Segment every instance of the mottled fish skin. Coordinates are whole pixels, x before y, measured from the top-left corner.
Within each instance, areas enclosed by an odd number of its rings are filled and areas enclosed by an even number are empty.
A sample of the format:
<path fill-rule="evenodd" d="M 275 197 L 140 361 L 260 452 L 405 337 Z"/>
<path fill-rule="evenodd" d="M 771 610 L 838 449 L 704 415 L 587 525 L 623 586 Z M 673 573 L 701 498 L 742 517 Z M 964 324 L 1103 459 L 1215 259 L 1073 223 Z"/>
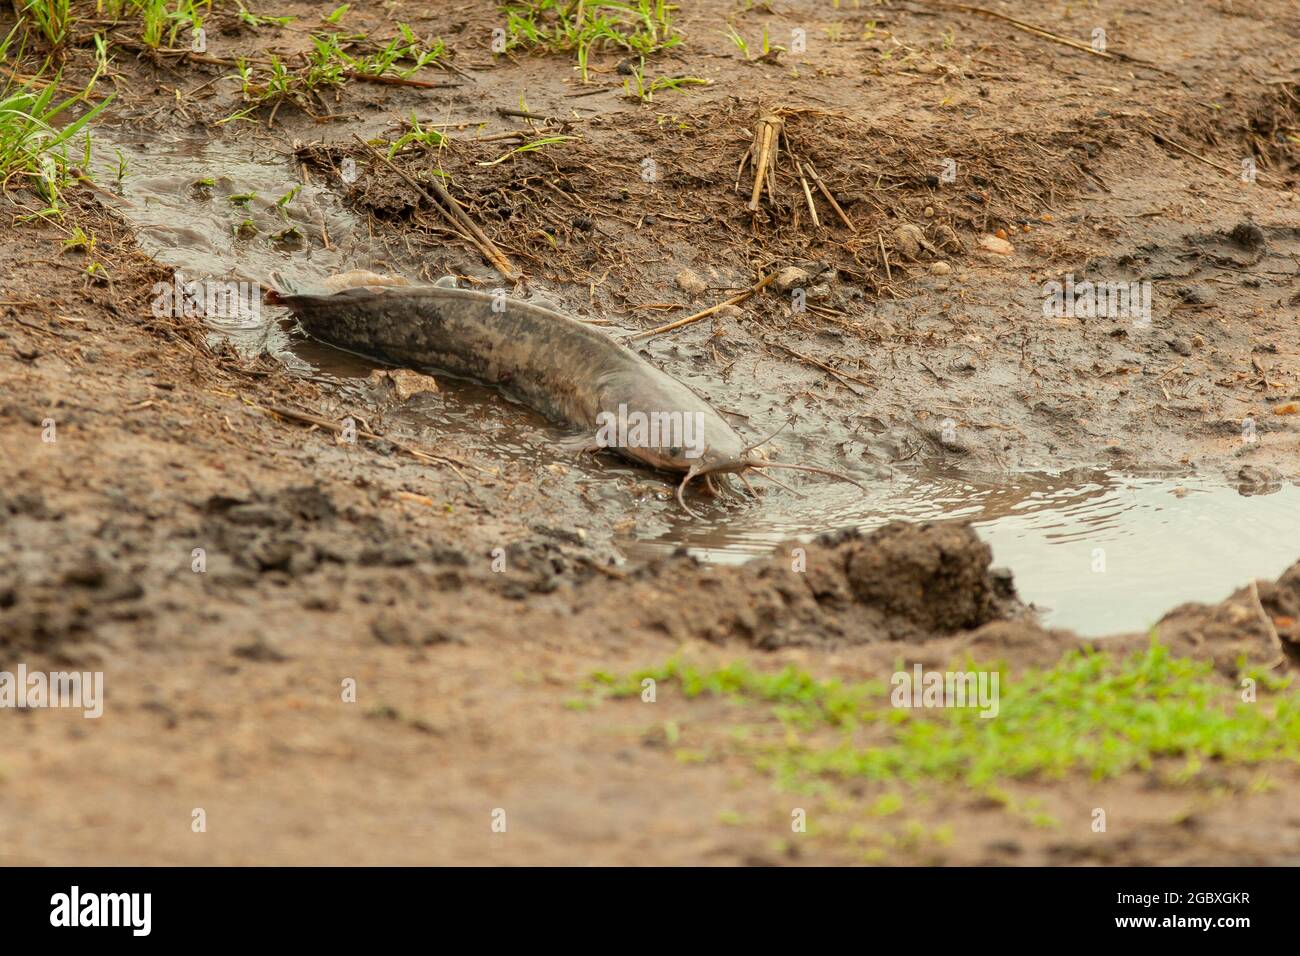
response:
<path fill-rule="evenodd" d="M 617 448 L 626 456 L 661 469 L 695 473 L 739 471 L 748 466 L 745 442 L 709 404 L 688 388 L 601 332 L 540 305 L 482 292 L 438 286 L 366 286 L 323 295 L 278 293 L 276 301 L 292 310 L 308 334 L 347 349 L 405 365 L 434 368 L 504 387 L 555 422 L 595 433 L 600 412 L 617 415 L 621 404 L 628 412 L 701 414 L 704 456 L 687 459 L 682 448 Z"/>

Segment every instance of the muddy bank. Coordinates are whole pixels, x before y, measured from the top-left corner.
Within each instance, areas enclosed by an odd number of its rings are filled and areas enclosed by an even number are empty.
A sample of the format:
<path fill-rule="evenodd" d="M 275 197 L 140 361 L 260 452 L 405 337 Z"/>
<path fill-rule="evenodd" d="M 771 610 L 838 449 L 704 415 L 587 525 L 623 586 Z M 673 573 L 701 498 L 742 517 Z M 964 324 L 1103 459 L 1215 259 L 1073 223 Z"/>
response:
<path fill-rule="evenodd" d="M 990 572 L 991 551 L 968 527 L 957 523 L 910 525 L 899 521 L 866 535 L 851 531 L 825 536 L 809 544 L 790 543 L 770 558 L 754 560 L 740 567 L 709 567 L 686 555 L 653 562 L 624 587 L 610 587 L 631 621 L 677 640 L 742 641 L 763 650 L 790 645 L 837 646 L 893 640 L 922 640 L 974 629 L 990 621 L 1026 616 L 1026 609 L 1016 600 L 1009 572 Z"/>
<path fill-rule="evenodd" d="M 368 493 L 344 505 L 318 484 L 191 498 L 160 535 L 141 502 L 97 521 L 92 531 L 38 491 L 7 493 L 0 501 L 0 621 L 7 656 L 35 654 L 73 663 L 103 663 L 113 649 L 146 648 L 181 638 L 186 610 L 208 624 L 224 619 L 223 605 L 267 601 L 313 614 L 344 615 L 380 644 L 415 647 L 473 642 L 486 648 L 501 637 L 501 621 L 543 633 L 559 630 L 591 646 L 652 640 L 745 644 L 761 651 L 801 645 L 825 650 L 888 642 L 907 648 L 946 638 L 974 647 L 1008 645 L 1039 663 L 1082 641 L 1062 630 L 1044 631 L 1016 594 L 1011 571 L 992 568 L 992 549 L 963 522 L 892 523 L 866 534 L 853 529 L 781 546 L 773 555 L 738 566 L 709 566 L 683 551 L 625 571 L 611 566 L 574 533 L 540 528 L 528 539 L 490 550 L 397 519 L 380 507 L 390 493 L 365 482 Z M 1300 635 L 1300 566 L 1294 566 L 1275 582 L 1255 582 L 1216 605 L 1191 604 L 1172 610 L 1155 626 L 1162 639 L 1181 654 L 1210 658 L 1228 675 L 1247 660 L 1282 667 L 1294 659 Z M 264 634 L 232 650 L 251 659 L 284 660 Z M 1098 645 L 1127 646 L 1125 639 L 1103 638 Z"/>

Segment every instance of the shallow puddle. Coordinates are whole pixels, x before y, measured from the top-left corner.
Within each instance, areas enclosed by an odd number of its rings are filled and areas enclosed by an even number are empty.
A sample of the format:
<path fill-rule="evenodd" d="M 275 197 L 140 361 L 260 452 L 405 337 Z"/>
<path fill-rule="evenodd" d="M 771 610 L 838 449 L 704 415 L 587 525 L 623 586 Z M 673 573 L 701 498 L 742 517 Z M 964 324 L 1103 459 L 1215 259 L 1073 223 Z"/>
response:
<path fill-rule="evenodd" d="M 264 290 L 277 272 L 304 284 L 370 261 L 365 241 L 356 234 L 356 221 L 323 182 L 304 183 L 287 158 L 250 143 L 172 138 L 101 128 L 98 132 L 96 177 L 126 200 L 120 211 L 134 226 L 141 248 L 161 263 L 177 270 L 187 282 L 246 282 Z M 294 367 L 307 367 L 292 347 L 282 311 L 263 307 L 203 316 L 213 333 L 229 339 L 240 352 L 252 357 L 265 351 Z M 114 181 L 121 162 L 127 172 L 120 182 Z"/>
<path fill-rule="evenodd" d="M 1057 476 L 1023 474 L 987 483 L 934 474 L 901 477 L 875 485 L 864 500 L 858 489 L 804 485 L 808 499 L 774 495 L 763 507 L 728 517 L 726 524 L 682 524 L 660 540 L 628 542 L 628 555 L 644 557 L 683 545 L 702 558 L 736 563 L 767 552 L 780 541 L 852 525 L 869 530 L 895 519 L 963 518 L 973 522 L 981 538 L 992 545 L 995 565 L 1011 568 L 1021 597 L 1041 608 L 1045 623 L 1093 636 L 1146 629 L 1171 608 L 1185 601 L 1217 601 L 1252 578 L 1275 578 L 1300 556 L 1300 485 L 1276 486 L 1271 494 L 1246 495 L 1220 481 L 1194 477 L 1143 476 L 1076 470 Z"/>
<path fill-rule="evenodd" d="M 968 518 L 993 548 L 995 564 L 1012 569 L 1022 598 L 1042 608 L 1046 623 L 1096 635 L 1146 629 L 1163 613 L 1185 600 L 1217 601 L 1253 577 L 1274 578 L 1300 555 L 1300 486 L 1290 484 L 1253 497 L 1206 478 L 1128 475 L 1076 470 L 1060 475 L 1013 475 L 982 480 L 954 473 L 911 472 L 869 483 L 869 492 L 821 479 L 798 483 L 804 498 L 776 488 L 761 501 L 714 507 L 703 520 L 689 519 L 667 500 L 638 535 L 617 541 L 629 558 L 643 560 L 684 546 L 707 561 L 739 562 L 767 552 L 778 542 L 851 525 L 871 529 L 894 519 Z M 117 189 L 128 204 L 122 208 L 146 251 L 190 280 L 240 280 L 266 285 L 276 272 L 300 284 L 353 268 L 385 269 L 381 258 L 326 183 L 303 183 L 290 162 L 255 145 L 214 141 L 164 141 L 119 130 L 102 132 L 101 180 Z M 442 379 L 443 392 L 409 412 L 420 426 L 441 435 L 474 434 L 470 444 L 482 444 L 486 432 L 497 452 L 540 468 L 557 461 L 569 466 L 575 483 L 608 485 L 623 474 L 654 484 L 656 478 L 634 467 L 580 462 L 553 449 L 557 432 L 534 413 L 506 400 L 492 389 Z M 337 378 L 341 384 L 369 374 L 371 363 L 295 337 L 283 311 L 267 307 L 242 314 L 207 317 L 212 334 L 227 337 L 246 355 L 266 351 L 293 367 Z M 117 147 L 126 158 L 128 174 L 119 186 L 104 161 Z"/>

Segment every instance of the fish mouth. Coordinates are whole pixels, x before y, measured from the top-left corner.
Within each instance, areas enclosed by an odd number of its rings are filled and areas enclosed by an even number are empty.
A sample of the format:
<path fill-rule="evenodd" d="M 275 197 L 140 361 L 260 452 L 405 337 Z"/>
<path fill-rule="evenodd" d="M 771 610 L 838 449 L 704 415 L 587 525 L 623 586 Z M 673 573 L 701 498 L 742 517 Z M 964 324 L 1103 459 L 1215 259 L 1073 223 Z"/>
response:
<path fill-rule="evenodd" d="M 704 456 L 707 452 L 707 448 L 697 457 L 691 458 L 680 453 L 674 454 L 672 449 L 640 447 L 615 447 L 607 450 L 618 452 L 631 459 L 656 470 L 678 474 L 685 473 L 700 475 L 715 470 L 704 463 Z"/>

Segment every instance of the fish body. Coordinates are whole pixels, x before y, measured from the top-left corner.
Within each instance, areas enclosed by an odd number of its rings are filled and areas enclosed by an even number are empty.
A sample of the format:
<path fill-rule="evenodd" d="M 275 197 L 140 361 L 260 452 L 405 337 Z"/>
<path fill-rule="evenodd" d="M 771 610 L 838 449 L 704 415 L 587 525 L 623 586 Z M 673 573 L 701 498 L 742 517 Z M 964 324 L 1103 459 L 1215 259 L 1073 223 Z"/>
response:
<path fill-rule="evenodd" d="M 595 434 L 596 443 L 654 468 L 693 474 L 741 471 L 753 464 L 744 440 L 712 406 L 687 387 L 602 332 L 546 307 L 497 294 L 440 285 L 371 284 L 327 293 L 274 293 L 269 300 L 291 310 L 308 334 L 332 344 L 401 365 L 434 368 L 504 388 L 555 422 Z"/>

